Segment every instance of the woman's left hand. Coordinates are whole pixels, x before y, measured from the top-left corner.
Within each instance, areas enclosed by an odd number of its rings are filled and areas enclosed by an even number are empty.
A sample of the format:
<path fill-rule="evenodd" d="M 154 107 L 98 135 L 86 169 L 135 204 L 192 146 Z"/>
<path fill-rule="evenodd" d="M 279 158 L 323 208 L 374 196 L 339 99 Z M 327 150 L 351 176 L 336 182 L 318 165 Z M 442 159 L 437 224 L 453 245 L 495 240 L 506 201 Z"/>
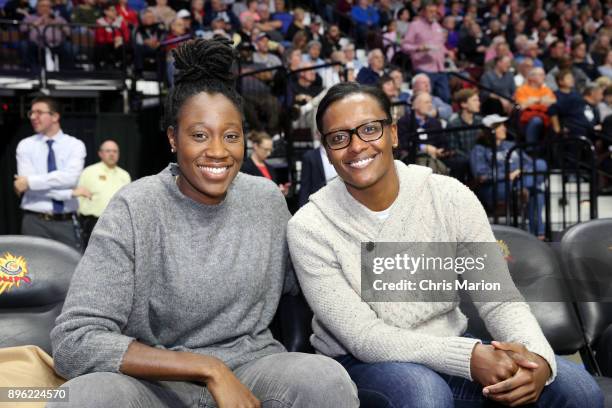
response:
<path fill-rule="evenodd" d="M 506 351 L 512 356 L 516 356 L 515 361 L 519 364 L 519 368 L 515 375 L 508 379 L 493 385 L 483 388 L 483 392 L 486 397 L 505 405 L 513 407 L 535 402 L 537 401 L 551 373 L 548 363 L 540 356 L 527 350 L 523 344 L 499 342 L 494 341 L 492 344 L 495 348 Z M 525 361 L 525 358 L 537 364 L 537 368 L 529 368 L 519 362 L 519 360 Z"/>

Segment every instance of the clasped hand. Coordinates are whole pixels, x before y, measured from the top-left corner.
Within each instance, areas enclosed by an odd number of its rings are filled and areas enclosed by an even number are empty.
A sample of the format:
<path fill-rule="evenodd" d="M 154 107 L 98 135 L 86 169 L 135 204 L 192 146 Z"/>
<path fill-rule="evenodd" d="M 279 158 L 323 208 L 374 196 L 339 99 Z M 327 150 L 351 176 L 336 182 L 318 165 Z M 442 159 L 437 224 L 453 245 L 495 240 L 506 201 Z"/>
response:
<path fill-rule="evenodd" d="M 525 346 L 517 343 L 507 343 L 494 341 L 491 345 L 477 344 L 472 352 L 471 365 L 472 378 L 483 386 L 483 393 L 487 398 L 511 407 L 523 405 L 537 401 L 551 372 L 547 362 L 540 356 L 527 350 Z"/>

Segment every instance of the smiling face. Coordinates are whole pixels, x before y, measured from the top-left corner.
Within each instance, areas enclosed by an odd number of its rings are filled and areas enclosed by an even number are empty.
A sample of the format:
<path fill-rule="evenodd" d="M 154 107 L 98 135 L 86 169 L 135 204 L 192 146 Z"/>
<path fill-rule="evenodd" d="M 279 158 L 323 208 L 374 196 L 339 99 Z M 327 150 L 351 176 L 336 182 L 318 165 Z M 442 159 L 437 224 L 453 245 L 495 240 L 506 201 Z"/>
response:
<path fill-rule="evenodd" d="M 244 150 L 244 141 L 241 115 L 236 106 L 226 97 L 220 94 L 210 94 L 202 92 L 188 99 L 182 106 L 179 112 L 177 123 L 177 129 L 169 128 L 167 132 L 170 143 L 177 153 L 177 160 L 181 173 L 178 179 L 178 185 L 181 192 L 195 201 L 203 204 L 212 205 L 220 203 L 224 198 L 231 183 L 239 171 L 243 160 Z"/>
<path fill-rule="evenodd" d="M 44 102 L 38 102 L 33 104 L 31 108 L 30 121 L 35 132 L 39 134 L 44 134 L 48 136 L 52 136 L 58 132 L 60 127 L 59 124 L 60 117 L 58 113 L 51 111 L 49 105 Z"/>
<path fill-rule="evenodd" d="M 382 138 L 371 142 L 365 142 L 355 135 L 352 136 L 349 146 L 339 150 L 333 150 L 326 146 L 326 152 L 329 159 L 338 174 L 346 184 L 348 190 L 358 201 L 363 202 L 360 198 L 373 189 L 377 191 L 393 191 L 393 185 L 397 182 L 392 151 L 392 147 L 398 143 L 397 128 L 394 123 L 393 125 L 384 125 Z M 369 122 L 388 118 L 386 114 L 374 97 L 361 93 L 355 93 L 331 104 L 327 109 L 322 119 L 322 133 L 327 134 L 332 131 L 344 129 L 352 129 Z"/>

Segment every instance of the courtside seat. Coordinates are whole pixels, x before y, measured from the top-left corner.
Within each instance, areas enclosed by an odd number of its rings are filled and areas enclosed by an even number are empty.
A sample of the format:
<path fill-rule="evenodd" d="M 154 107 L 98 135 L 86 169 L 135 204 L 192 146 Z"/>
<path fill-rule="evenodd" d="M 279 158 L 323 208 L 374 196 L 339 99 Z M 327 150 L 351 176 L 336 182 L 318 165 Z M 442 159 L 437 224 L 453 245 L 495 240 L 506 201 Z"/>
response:
<path fill-rule="evenodd" d="M 6 235 L 0 237 L 0 328 L 0 347 L 8 347 L 26 345 L 37 345 L 51 355 L 50 333 L 56 318 L 61 311 L 69 286 L 72 275 L 81 257 L 80 253 L 70 247 L 55 241 L 38 237 Z"/>

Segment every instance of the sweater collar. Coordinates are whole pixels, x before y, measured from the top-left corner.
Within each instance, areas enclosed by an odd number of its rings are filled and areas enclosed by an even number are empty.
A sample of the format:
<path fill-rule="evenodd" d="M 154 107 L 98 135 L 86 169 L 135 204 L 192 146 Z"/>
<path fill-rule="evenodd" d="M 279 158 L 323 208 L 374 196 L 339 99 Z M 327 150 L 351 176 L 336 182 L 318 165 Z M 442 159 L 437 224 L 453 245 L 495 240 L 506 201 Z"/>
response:
<path fill-rule="evenodd" d="M 348 191 L 342 179 L 338 177 L 333 180 L 325 187 L 310 197 L 310 201 L 334 224 L 342 231 L 361 240 L 362 242 L 378 240 L 381 232 L 387 223 L 395 223 L 399 213 L 403 215 L 413 213 L 413 209 L 432 171 L 426 167 L 413 165 L 407 166 L 400 161 L 394 161 L 400 184 L 399 194 L 395 202 L 402 205 L 394 205 L 389 216 L 386 220 L 380 220 L 377 216 L 356 200 L 352 196 Z"/>

